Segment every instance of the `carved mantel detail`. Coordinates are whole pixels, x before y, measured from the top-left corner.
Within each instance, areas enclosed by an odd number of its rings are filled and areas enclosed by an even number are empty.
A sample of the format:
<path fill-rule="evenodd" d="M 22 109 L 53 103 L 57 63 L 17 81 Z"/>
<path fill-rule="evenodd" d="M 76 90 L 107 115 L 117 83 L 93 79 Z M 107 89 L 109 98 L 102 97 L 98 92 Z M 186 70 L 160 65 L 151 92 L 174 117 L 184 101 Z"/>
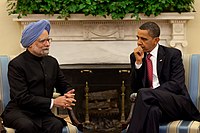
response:
<path fill-rule="evenodd" d="M 185 26 L 187 21 L 185 20 L 173 20 L 169 22 L 172 24 L 172 40 L 171 38 L 170 45 L 171 47 L 175 47 L 181 50 L 182 51 L 184 47 L 185 47 L 189 44 L 188 43 L 186 39 L 186 33 L 185 35 L 186 30 L 185 32 L 186 27 Z"/>
<path fill-rule="evenodd" d="M 52 28 L 50 34 L 53 39 L 52 49 L 51 53 L 58 58 L 60 64 L 66 64 L 89 63 L 122 63 L 129 64 L 129 55 L 133 50 L 136 45 L 137 39 L 136 37 L 137 29 L 143 22 L 148 21 L 154 21 L 160 25 L 161 29 L 161 39 L 160 43 L 164 45 L 174 47 L 180 49 L 183 53 L 185 48 L 188 44 L 186 38 L 186 28 L 188 20 L 194 19 L 194 13 L 184 13 L 180 14 L 176 13 L 163 13 L 157 17 L 151 16 L 149 17 L 141 15 L 141 20 L 137 21 L 135 18 L 131 18 L 129 14 L 122 20 L 113 20 L 109 17 L 106 18 L 89 16 L 85 16 L 82 14 L 72 14 L 70 18 L 64 19 L 57 19 L 58 15 L 51 16 L 38 14 L 36 15 L 29 15 L 25 17 L 18 19 L 17 15 L 13 15 L 13 21 L 18 21 L 21 25 L 22 31 L 28 23 L 42 19 L 46 19 L 50 20 Z M 79 55 L 79 57 L 76 56 Z"/>

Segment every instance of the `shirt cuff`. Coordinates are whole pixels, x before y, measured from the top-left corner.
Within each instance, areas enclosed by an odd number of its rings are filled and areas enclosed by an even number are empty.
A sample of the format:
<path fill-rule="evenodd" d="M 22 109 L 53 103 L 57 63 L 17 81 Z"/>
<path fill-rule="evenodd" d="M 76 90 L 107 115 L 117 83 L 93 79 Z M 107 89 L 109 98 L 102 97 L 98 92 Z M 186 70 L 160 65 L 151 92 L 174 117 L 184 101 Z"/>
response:
<path fill-rule="evenodd" d="M 54 99 L 51 99 L 51 102 L 50 109 L 54 108 L 53 107 L 53 105 Z"/>
<path fill-rule="evenodd" d="M 140 69 L 142 65 L 143 64 L 136 64 L 136 61 L 135 63 L 135 67 L 136 69 Z"/>

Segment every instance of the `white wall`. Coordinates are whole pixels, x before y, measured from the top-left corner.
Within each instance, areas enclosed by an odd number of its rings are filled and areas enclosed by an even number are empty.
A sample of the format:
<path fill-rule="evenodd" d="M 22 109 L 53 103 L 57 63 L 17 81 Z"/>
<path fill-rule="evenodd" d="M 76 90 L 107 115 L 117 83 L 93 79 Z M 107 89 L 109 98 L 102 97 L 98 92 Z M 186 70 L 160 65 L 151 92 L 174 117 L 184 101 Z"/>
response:
<path fill-rule="evenodd" d="M 21 49 L 19 44 L 20 36 L 20 25 L 17 23 L 12 21 L 12 17 L 10 16 L 8 16 L 8 12 L 6 10 L 6 5 L 7 7 L 6 1 L 8 0 L 0 0 L 0 55 L 15 55 L 19 53 Z"/>
<path fill-rule="evenodd" d="M 200 0 L 195 0 L 195 8 L 196 12 L 195 15 L 195 19 L 191 21 L 189 21 L 187 27 L 188 25 L 187 34 L 187 38 L 189 46 L 188 44 L 187 48 L 187 52 L 190 53 L 200 53 Z"/>

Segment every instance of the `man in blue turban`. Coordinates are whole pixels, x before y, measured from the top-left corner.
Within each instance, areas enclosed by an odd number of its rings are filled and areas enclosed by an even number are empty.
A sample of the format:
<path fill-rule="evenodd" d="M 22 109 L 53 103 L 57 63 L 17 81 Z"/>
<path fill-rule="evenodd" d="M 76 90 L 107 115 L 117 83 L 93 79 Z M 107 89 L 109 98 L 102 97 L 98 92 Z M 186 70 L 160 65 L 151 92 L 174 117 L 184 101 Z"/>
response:
<path fill-rule="evenodd" d="M 38 39 L 38 38 L 42 33 L 45 29 L 48 33 L 49 35 L 50 29 L 50 22 L 47 20 L 39 20 L 41 21 L 31 23 L 28 25 L 22 33 L 21 43 L 24 48 L 27 48 L 29 46 Z"/>
<path fill-rule="evenodd" d="M 8 66 L 8 77 L 10 88 L 10 97 L 11 99 L 5 109 L 1 116 L 6 127 L 14 128 L 19 133 L 61 133 L 63 126 L 66 126 L 66 123 L 63 119 L 56 117 L 51 111 L 52 106 L 64 108 L 71 109 L 71 106 L 74 106 L 75 99 L 74 98 L 74 89 L 71 89 L 71 86 L 67 82 L 62 72 L 59 67 L 57 60 L 52 56 L 48 56 L 50 44 L 49 31 L 50 33 L 50 22 L 47 20 L 40 20 L 40 21 L 31 23 L 25 28 L 22 34 L 21 42 L 22 46 L 26 48 L 26 50 L 12 60 L 10 62 Z M 54 99 L 53 96 L 54 89 L 55 87 L 60 94 L 62 95 Z"/>

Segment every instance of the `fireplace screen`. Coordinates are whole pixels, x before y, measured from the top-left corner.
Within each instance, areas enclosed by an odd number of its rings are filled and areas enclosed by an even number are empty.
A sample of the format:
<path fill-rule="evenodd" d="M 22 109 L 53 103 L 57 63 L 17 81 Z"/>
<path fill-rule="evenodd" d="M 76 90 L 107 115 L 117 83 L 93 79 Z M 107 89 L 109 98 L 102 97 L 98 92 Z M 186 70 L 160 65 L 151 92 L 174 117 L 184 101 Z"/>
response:
<path fill-rule="evenodd" d="M 126 65 L 120 68 L 102 68 L 82 69 L 62 69 L 62 70 L 67 78 L 68 82 L 75 88 L 76 92 L 75 98 L 77 99 L 76 105 L 73 109 L 77 118 L 80 122 L 84 124 L 85 130 L 84 132 L 111 132 L 115 133 L 120 132 L 122 124 L 128 116 L 130 109 L 131 104 L 129 98 L 131 92 L 130 87 L 130 65 Z"/>

